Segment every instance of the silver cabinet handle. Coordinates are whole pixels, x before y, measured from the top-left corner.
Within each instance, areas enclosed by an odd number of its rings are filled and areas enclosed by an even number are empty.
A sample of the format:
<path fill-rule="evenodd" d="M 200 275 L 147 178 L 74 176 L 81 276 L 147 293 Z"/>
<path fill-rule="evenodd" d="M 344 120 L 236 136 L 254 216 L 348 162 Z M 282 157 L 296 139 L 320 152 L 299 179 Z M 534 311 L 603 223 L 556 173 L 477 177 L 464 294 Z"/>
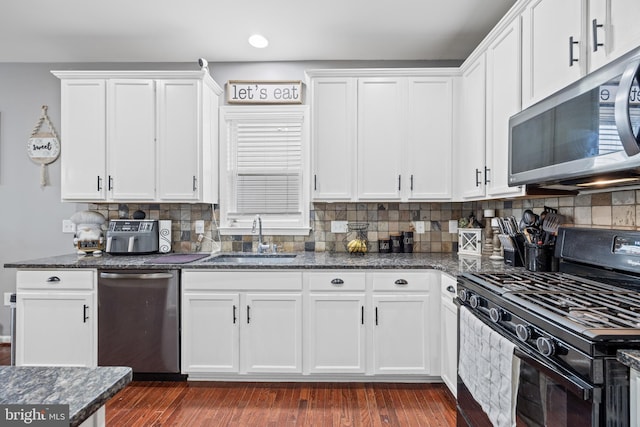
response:
<path fill-rule="evenodd" d="M 196 176 L 193 176 L 192 185 L 193 191 L 196 191 L 197 189 L 197 180 Z"/>
<path fill-rule="evenodd" d="M 569 38 L 569 66 L 573 66 L 574 62 L 578 62 L 578 59 L 574 58 L 574 45 L 579 44 L 579 42 L 578 41 L 574 41 L 574 37 L 572 36 L 570 37 Z"/>
<path fill-rule="evenodd" d="M 451 293 L 455 293 L 455 290 L 453 286 L 452 285 L 448 285 L 450 286 L 447 286 L 446 290 Z"/>
<path fill-rule="evenodd" d="M 407 285 L 408 283 L 409 282 L 404 279 L 399 279 L 394 282 L 397 285 Z"/>
<path fill-rule="evenodd" d="M 114 279 L 118 280 L 135 279 L 151 280 L 158 279 L 169 279 L 174 277 L 172 273 L 162 273 L 164 272 L 156 273 L 116 273 L 100 272 L 100 278 L 107 279 Z"/>
<path fill-rule="evenodd" d="M 331 284 L 334 285 L 340 285 L 344 284 L 344 282 L 343 280 L 339 278 L 334 278 L 336 279 L 331 280 Z"/>
<path fill-rule="evenodd" d="M 598 43 L 598 36 L 597 32 L 598 28 L 602 28 L 604 24 L 599 24 L 597 23 L 597 19 L 593 19 L 592 22 L 592 30 L 593 48 L 593 52 L 597 52 L 598 48 L 598 47 L 602 47 L 605 45 L 602 43 Z"/>
<path fill-rule="evenodd" d="M 49 283 L 56 283 L 61 281 L 61 279 L 57 276 L 52 276 L 45 280 Z"/>

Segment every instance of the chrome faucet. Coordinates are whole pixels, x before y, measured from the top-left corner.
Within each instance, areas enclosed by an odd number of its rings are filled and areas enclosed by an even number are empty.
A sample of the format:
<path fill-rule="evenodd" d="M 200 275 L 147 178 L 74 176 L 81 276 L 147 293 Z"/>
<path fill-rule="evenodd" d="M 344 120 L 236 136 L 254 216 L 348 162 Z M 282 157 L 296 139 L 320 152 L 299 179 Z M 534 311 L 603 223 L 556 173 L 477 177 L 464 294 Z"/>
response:
<path fill-rule="evenodd" d="M 263 253 L 267 250 L 269 249 L 269 245 L 263 243 L 262 224 L 262 220 L 259 214 L 254 218 L 252 232 L 254 235 L 256 231 L 256 226 L 258 226 L 258 245 L 257 249 L 258 253 Z"/>

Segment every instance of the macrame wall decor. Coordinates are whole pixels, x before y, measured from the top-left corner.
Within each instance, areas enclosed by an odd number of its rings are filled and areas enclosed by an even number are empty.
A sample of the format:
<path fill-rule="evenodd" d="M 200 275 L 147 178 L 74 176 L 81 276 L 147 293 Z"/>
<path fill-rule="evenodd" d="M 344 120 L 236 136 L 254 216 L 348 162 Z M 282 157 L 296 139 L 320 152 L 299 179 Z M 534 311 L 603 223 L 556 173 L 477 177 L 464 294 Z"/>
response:
<path fill-rule="evenodd" d="M 27 152 L 32 161 L 41 165 L 40 182 L 41 187 L 47 186 L 47 173 L 46 166 L 56 160 L 60 153 L 60 143 L 54 128 L 47 115 L 47 106 L 43 104 L 41 117 L 32 132 L 27 145 Z M 45 122 L 48 128 L 48 132 L 45 132 L 42 128 Z"/>

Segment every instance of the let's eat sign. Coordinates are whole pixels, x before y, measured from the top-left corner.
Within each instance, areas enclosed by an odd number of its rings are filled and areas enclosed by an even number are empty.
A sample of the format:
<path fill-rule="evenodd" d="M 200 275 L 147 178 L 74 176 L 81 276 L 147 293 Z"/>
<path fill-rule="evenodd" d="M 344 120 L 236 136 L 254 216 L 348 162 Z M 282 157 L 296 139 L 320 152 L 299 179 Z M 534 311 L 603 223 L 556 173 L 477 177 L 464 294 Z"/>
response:
<path fill-rule="evenodd" d="M 302 104 L 302 81 L 252 81 L 230 80 L 227 83 L 227 102 L 231 104 Z"/>

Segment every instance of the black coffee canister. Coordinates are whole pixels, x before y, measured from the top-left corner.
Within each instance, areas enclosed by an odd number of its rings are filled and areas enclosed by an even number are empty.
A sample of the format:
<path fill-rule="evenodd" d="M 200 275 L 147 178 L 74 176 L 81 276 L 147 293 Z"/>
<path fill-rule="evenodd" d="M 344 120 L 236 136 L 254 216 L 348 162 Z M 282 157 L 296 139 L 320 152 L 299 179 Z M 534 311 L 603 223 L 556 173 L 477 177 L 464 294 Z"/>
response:
<path fill-rule="evenodd" d="M 379 252 L 382 253 L 387 253 L 391 252 L 391 246 L 390 239 L 379 239 L 378 243 L 379 245 Z"/>
<path fill-rule="evenodd" d="M 407 231 L 402 233 L 403 242 L 403 252 L 406 253 L 412 253 L 414 244 L 413 232 L 409 231 Z"/>
<path fill-rule="evenodd" d="M 403 252 L 402 243 L 402 236 L 399 232 L 398 234 L 391 234 L 390 236 L 391 248 L 391 252 L 394 253 L 401 253 Z"/>

